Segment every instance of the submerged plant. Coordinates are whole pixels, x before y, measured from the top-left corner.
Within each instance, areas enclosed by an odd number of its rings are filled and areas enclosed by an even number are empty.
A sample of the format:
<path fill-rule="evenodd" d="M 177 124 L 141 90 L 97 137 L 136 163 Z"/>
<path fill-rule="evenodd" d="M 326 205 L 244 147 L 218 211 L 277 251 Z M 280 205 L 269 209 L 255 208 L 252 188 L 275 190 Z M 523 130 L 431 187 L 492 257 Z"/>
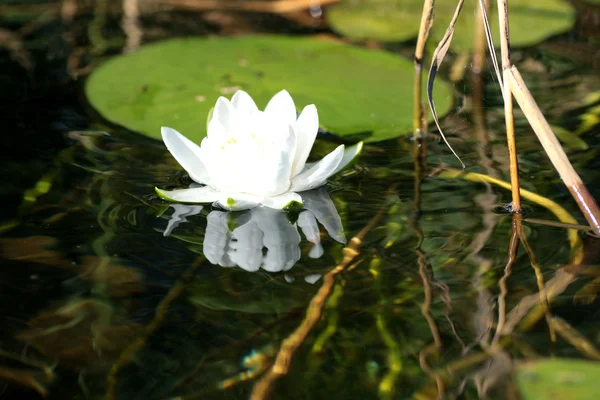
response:
<path fill-rule="evenodd" d="M 162 128 L 162 138 L 169 151 L 195 182 L 205 185 L 170 191 L 156 190 L 159 196 L 169 201 L 188 203 L 213 203 L 227 210 L 249 209 L 259 205 L 277 209 L 284 209 L 296 203 L 302 204 L 302 197 L 298 193 L 322 186 L 328 178 L 346 166 L 362 149 L 362 142 L 347 149 L 342 144 L 318 162 L 310 164 L 306 162 L 317 135 L 319 125 L 317 109 L 314 105 L 307 105 L 298 117 L 294 102 L 287 91 L 282 90 L 270 100 L 264 111 L 260 111 L 251 97 L 245 91 L 237 91 L 230 101 L 222 96 L 218 99 L 208 123 L 208 135 L 198 146 L 175 130 L 167 127 Z"/>

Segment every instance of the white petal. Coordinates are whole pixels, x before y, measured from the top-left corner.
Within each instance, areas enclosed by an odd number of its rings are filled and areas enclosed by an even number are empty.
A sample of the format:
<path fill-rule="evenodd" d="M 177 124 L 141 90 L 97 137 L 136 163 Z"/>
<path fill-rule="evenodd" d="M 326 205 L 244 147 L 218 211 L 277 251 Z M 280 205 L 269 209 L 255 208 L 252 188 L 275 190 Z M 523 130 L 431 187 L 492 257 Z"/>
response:
<path fill-rule="evenodd" d="M 162 190 L 158 188 L 155 189 L 159 197 L 172 202 L 191 203 L 211 203 L 219 199 L 222 195 L 221 193 L 216 191 L 208 186 L 202 186 L 204 187 L 184 189 L 170 191 Z"/>
<path fill-rule="evenodd" d="M 164 142 L 168 150 L 177 161 L 188 173 L 193 180 L 199 183 L 209 184 L 209 176 L 205 165 L 200 157 L 200 147 L 172 128 L 166 127 L 161 127 L 161 134 Z"/>
<path fill-rule="evenodd" d="M 330 236 L 335 240 L 341 243 L 346 243 L 346 240 L 341 219 L 333 202 L 324 187 L 319 189 L 303 192 L 302 195 L 304 201 L 303 208 L 308 211 L 310 211 L 323 226 Z"/>
<path fill-rule="evenodd" d="M 291 190 L 297 192 L 313 189 L 324 184 L 327 178 L 333 174 L 342 160 L 344 152 L 344 145 L 340 145 L 333 151 L 326 156 L 321 160 L 309 168 L 299 174 L 292 179 L 292 183 Z"/>
<path fill-rule="evenodd" d="M 360 142 L 344 150 L 344 154 L 342 159 L 340 163 L 332 175 L 335 174 L 341 170 L 353 160 L 361 151 L 363 147 L 363 142 Z"/>
<path fill-rule="evenodd" d="M 320 243 L 316 243 L 309 251 L 309 257 L 314 259 L 318 259 L 319 258 L 324 254 L 324 250 L 322 245 Z"/>
<path fill-rule="evenodd" d="M 302 204 L 302 198 L 299 194 L 292 192 L 287 192 L 280 195 L 269 197 L 265 197 L 262 201 L 262 205 L 269 208 L 274 209 L 281 210 L 287 206 L 289 206 L 291 202 L 296 202 Z"/>
<path fill-rule="evenodd" d="M 287 219 L 286 213 L 263 207 L 257 207 L 251 211 L 253 218 L 264 235 L 263 240 L 263 244 L 267 248 L 267 252 L 263 260 L 263 264 L 262 268 L 271 272 L 276 272 L 290 269 L 300 258 L 300 236 L 296 226 L 290 223 Z"/>
<path fill-rule="evenodd" d="M 255 222 L 250 222 L 238 227 L 231 233 L 232 242 L 230 246 L 232 250 L 229 252 L 229 256 L 232 261 L 244 270 L 252 272 L 256 271 L 261 267 L 263 256 L 262 250 L 263 246 L 263 234 Z"/>
<path fill-rule="evenodd" d="M 223 125 L 220 120 L 213 118 L 208 122 L 207 129 L 207 136 L 209 137 L 203 139 L 202 142 L 203 144 L 207 140 L 219 138 L 224 138 L 228 136 L 228 132 Z"/>
<path fill-rule="evenodd" d="M 262 170 L 256 173 L 254 177 L 256 181 L 255 187 L 257 192 L 266 196 L 277 195 L 288 190 L 291 184 L 291 172 L 293 160 L 296 152 L 296 137 L 292 128 L 289 124 L 286 136 L 283 138 L 283 142 L 271 149 L 272 153 L 263 155 L 266 157 L 272 156 L 272 162 L 264 162 L 262 165 Z"/>
<path fill-rule="evenodd" d="M 173 204 L 169 206 L 174 209 L 174 210 L 163 234 L 165 237 L 169 236 L 176 227 L 180 224 L 187 221 L 187 216 L 193 216 L 198 214 L 202 211 L 203 207 L 201 206 L 194 206 L 182 204 Z"/>
<path fill-rule="evenodd" d="M 242 90 L 238 90 L 233 96 L 231 100 L 231 104 L 235 107 L 238 112 L 251 113 L 258 111 L 258 109 L 254 101 L 249 94 Z"/>
<path fill-rule="evenodd" d="M 304 108 L 294 125 L 294 131 L 296 135 L 297 146 L 292 171 L 292 176 L 296 175 L 302 171 L 312 148 L 318 132 L 319 123 L 317 110 L 314 105 L 309 105 Z"/>
<path fill-rule="evenodd" d="M 216 265 L 220 264 L 225 254 L 229 233 L 227 223 L 227 212 L 213 211 L 207 215 L 207 224 L 203 244 L 203 252 L 205 256 L 211 263 Z"/>
<path fill-rule="evenodd" d="M 217 101 L 213 112 L 211 121 L 214 120 L 218 121 L 228 133 L 233 133 L 236 131 L 237 125 L 236 111 L 232 104 L 231 104 L 229 100 L 221 96 Z"/>
<path fill-rule="evenodd" d="M 314 245 L 309 252 L 309 257 L 314 258 L 320 258 L 323 254 L 323 248 L 320 242 L 320 233 L 316 218 L 313 213 L 307 210 L 302 211 L 298 217 L 297 224 L 301 229 L 303 233 L 309 242 L 313 243 Z"/>
<path fill-rule="evenodd" d="M 282 90 L 273 96 L 267 105 L 264 111 L 268 116 L 270 118 L 275 118 L 283 122 L 283 123 L 291 125 L 296 121 L 296 110 L 294 102 L 291 96 L 286 90 Z"/>
<path fill-rule="evenodd" d="M 301 229 L 307 240 L 313 243 L 320 243 L 320 235 L 319 230 L 316 219 L 313 213 L 304 209 L 298 216 L 297 224 Z"/>
<path fill-rule="evenodd" d="M 234 211 L 251 209 L 259 205 L 263 200 L 263 196 L 258 196 L 242 193 L 220 193 L 218 198 L 215 203 L 218 206 L 225 209 Z"/>
<path fill-rule="evenodd" d="M 312 284 L 316 283 L 322 276 L 321 274 L 311 274 L 304 277 L 305 282 Z"/>

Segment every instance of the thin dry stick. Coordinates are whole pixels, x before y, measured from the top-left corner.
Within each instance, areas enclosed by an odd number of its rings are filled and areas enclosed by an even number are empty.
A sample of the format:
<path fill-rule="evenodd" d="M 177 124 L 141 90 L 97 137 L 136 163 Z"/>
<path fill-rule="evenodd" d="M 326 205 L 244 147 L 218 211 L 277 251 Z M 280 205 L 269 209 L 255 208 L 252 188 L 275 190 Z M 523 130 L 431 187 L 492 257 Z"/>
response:
<path fill-rule="evenodd" d="M 439 354 L 439 350 L 435 346 L 430 344 L 424 348 L 419 352 L 419 365 L 422 370 L 435 380 L 437 393 L 436 400 L 440 400 L 444 398 L 446 390 L 446 386 L 444 378 L 440 373 L 432 368 L 429 364 L 427 359 L 429 355 L 434 354 Z"/>
<path fill-rule="evenodd" d="M 501 53 L 503 76 L 502 84 L 503 88 L 502 92 L 504 101 L 505 121 L 508 149 L 510 165 L 510 175 L 512 198 L 512 211 L 516 213 L 521 213 L 522 209 L 519 191 L 520 187 L 516 143 L 515 139 L 513 107 L 511 94 L 506 77 L 510 70 L 511 65 L 510 62 L 509 28 L 507 4 L 507 0 L 497 0 L 501 47 Z M 490 53 L 494 53 L 494 48 L 490 47 Z"/>
<path fill-rule="evenodd" d="M 301 346 L 320 319 L 326 302 L 330 295 L 336 282 L 336 276 L 348 268 L 356 259 L 360 254 L 359 250 L 362 246 L 364 238 L 368 232 L 374 228 L 380 221 L 387 211 L 387 207 L 383 205 L 377 213 L 365 227 L 350 240 L 349 245 L 344 248 L 343 252 L 344 256 L 341 262 L 337 266 L 324 276 L 322 285 L 311 301 L 308 307 L 305 318 L 292 334 L 291 334 L 283 341 L 280 349 L 272 366 L 258 382 L 254 385 L 251 395 L 250 400 L 264 400 L 271 392 L 276 381 L 287 373 L 289 369 L 294 355 L 297 349 Z M 390 191 L 394 190 L 396 186 L 391 186 Z"/>
<path fill-rule="evenodd" d="M 594 199 L 571 164 L 568 158 L 528 89 L 517 68 L 514 66 L 505 72 L 505 80 L 511 91 L 524 113 L 556 170 L 576 201 L 595 234 L 600 235 L 600 211 Z"/>
<path fill-rule="evenodd" d="M 502 77 L 500 73 L 494 45 L 488 16 L 489 0 L 479 0 L 478 19 L 476 27 L 476 41 L 474 63 L 472 68 L 477 74 L 483 71 L 485 60 L 485 54 L 482 54 L 483 45 L 480 41 L 482 37 L 485 37 L 494 68 L 501 90 L 503 90 L 502 83 Z M 478 61 L 475 57 L 482 58 Z"/>
<path fill-rule="evenodd" d="M 413 94 L 414 94 L 413 136 L 417 138 L 422 136 L 423 129 L 426 125 L 426 121 L 424 119 L 423 106 L 421 102 L 422 74 L 423 59 L 425 46 L 433 21 L 433 15 L 435 0 L 425 0 L 424 2 L 419 32 L 415 49 L 414 62 L 415 67 L 414 88 Z"/>
<path fill-rule="evenodd" d="M 224 0 L 153 0 L 156 4 L 168 5 L 179 8 L 184 9 L 200 11 L 209 10 L 227 10 L 243 12 L 261 12 L 278 14 L 282 14 L 306 9 L 317 4 L 321 6 L 338 2 L 339 0 L 278 0 L 274 1 L 270 0 L 222 1 Z"/>
<path fill-rule="evenodd" d="M 427 346 L 419 352 L 419 356 L 421 369 L 436 380 L 437 384 L 437 398 L 441 399 L 445 392 L 445 386 L 443 380 L 429 365 L 427 359 L 430 354 L 439 354 L 442 347 L 441 337 L 436 323 L 430 312 L 433 295 L 432 284 L 428 272 L 426 261 L 426 256 L 421 247 L 424 240 L 424 236 L 420 227 L 419 220 L 421 216 L 421 185 L 423 176 L 426 169 L 426 151 L 425 142 L 418 138 L 414 143 L 413 150 L 414 168 L 415 172 L 414 181 L 414 199 L 413 214 L 409 224 L 410 228 L 417 235 L 417 242 L 415 250 L 418 258 L 419 270 L 424 290 L 424 300 L 421 308 L 421 312 L 428 324 L 434 340 L 434 345 Z"/>
<path fill-rule="evenodd" d="M 577 220 L 565 209 L 557 203 L 549 199 L 521 188 L 520 193 L 522 197 L 544 207 L 550 211 L 562 222 L 570 224 L 577 224 Z M 483 174 L 473 173 L 464 173 L 455 169 L 448 169 L 439 173 L 438 176 L 448 178 L 460 178 L 471 181 L 478 182 L 487 182 L 510 190 L 510 184 L 495 178 Z M 572 253 L 571 264 L 580 264 L 583 258 L 583 242 L 576 229 L 568 229 L 568 233 L 569 241 Z"/>
<path fill-rule="evenodd" d="M 552 322 L 552 317 L 550 313 L 550 308 L 544 285 L 543 276 L 541 269 L 538 263 L 533 249 L 530 245 L 522 228 L 522 223 L 518 215 L 517 224 L 520 240 L 524 247 L 528 255 L 531 265 L 534 270 L 536 277 L 540 299 L 540 303 L 542 306 L 550 334 L 551 341 L 556 342 L 556 334 Z"/>
<path fill-rule="evenodd" d="M 141 26 L 140 13 L 140 0 L 123 0 L 123 14 L 121 24 L 121 26 L 126 37 L 126 44 L 123 51 L 126 53 L 136 51 L 140 47 L 143 36 L 143 31 Z"/>
<path fill-rule="evenodd" d="M 449 144 L 441 128 L 433 99 L 433 91 L 435 78 L 439 68 L 448 50 L 452 40 L 455 26 L 464 2 L 464 0 L 459 0 L 454 14 L 447 31 L 435 50 L 432 57 L 432 63 L 430 67 L 427 85 L 427 95 L 430 108 L 436 125 L 445 143 L 461 164 L 463 170 L 465 169 L 465 165 L 457 154 Z"/>
<path fill-rule="evenodd" d="M 496 332 L 492 341 L 492 344 L 497 344 L 500 338 L 500 333 L 505 322 L 506 316 L 506 299 L 508 291 L 507 281 L 511 274 L 512 268 L 516 258 L 519 240 L 517 221 L 516 221 L 519 216 L 515 214 L 512 219 L 511 234 L 508 250 L 508 257 L 503 276 L 498 283 L 500 289 L 500 293 L 498 297 L 498 320 L 496 328 Z"/>
<path fill-rule="evenodd" d="M 573 229 L 591 233 L 592 231 L 591 227 L 586 225 L 574 224 L 563 223 L 549 220 L 532 218 L 523 218 L 523 222 L 534 224 L 563 228 L 568 229 Z"/>
<path fill-rule="evenodd" d="M 487 63 L 486 55 L 487 55 L 487 40 L 486 28 L 490 28 L 485 23 L 488 14 L 483 14 L 489 5 L 487 0 L 479 0 L 480 5 L 475 16 L 475 22 L 474 45 L 473 54 L 471 60 L 471 72 L 478 75 L 483 72 Z"/>

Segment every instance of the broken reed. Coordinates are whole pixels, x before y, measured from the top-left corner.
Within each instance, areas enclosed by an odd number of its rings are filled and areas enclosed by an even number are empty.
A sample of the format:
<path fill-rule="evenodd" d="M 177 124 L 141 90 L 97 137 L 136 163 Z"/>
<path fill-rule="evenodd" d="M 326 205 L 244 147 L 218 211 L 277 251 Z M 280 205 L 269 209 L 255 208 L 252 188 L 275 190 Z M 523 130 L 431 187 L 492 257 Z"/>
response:
<path fill-rule="evenodd" d="M 594 233 L 600 236 L 600 210 L 595 200 L 574 168 L 527 87 L 518 70 L 510 61 L 509 9 L 507 0 L 497 0 L 498 13 L 501 41 L 500 45 L 502 74 L 498 65 L 487 13 L 486 0 L 478 0 L 480 12 L 478 14 L 483 19 L 484 29 L 490 55 L 503 96 L 505 115 L 505 123 L 509 156 L 512 199 L 512 211 L 517 214 L 521 213 L 520 189 L 516 142 L 514 129 L 513 96 L 523 112 L 550 160 L 574 198 Z M 458 0 L 454 15 L 444 36 L 433 53 L 427 84 L 427 97 L 434 121 L 445 143 L 460 162 L 464 170 L 464 164 L 449 144 L 440 126 L 433 99 L 433 88 L 436 74 L 450 46 L 455 28 L 464 0 Z M 433 22 L 432 17 L 435 0 L 425 0 L 418 41 L 415 53 L 415 63 L 416 71 L 419 75 L 415 84 L 415 136 L 417 132 L 417 123 L 421 105 L 420 98 L 420 65 L 426 38 Z"/>

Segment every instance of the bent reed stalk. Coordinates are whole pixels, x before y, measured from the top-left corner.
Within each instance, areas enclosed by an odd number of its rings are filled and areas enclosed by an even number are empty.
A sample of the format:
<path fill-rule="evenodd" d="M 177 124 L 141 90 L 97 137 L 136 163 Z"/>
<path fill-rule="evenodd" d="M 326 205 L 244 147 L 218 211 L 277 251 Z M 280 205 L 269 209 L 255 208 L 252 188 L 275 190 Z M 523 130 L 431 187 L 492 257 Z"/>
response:
<path fill-rule="evenodd" d="M 480 15 L 483 20 L 489 51 L 500 85 L 503 96 L 505 113 L 505 122 L 509 155 L 512 199 L 512 212 L 521 213 L 520 188 L 512 100 L 514 96 L 546 153 L 575 200 L 595 234 L 600 237 L 600 210 L 595 200 L 573 167 L 564 151 L 523 80 L 517 68 L 510 63 L 510 42 L 508 4 L 508 0 L 497 0 L 501 45 L 502 74 L 500 73 L 497 62 L 488 19 L 485 0 L 479 0 Z M 464 0 L 458 0 L 455 13 L 445 35 L 434 52 L 428 80 L 428 97 L 430 108 L 436 124 L 445 142 L 456 157 L 460 159 L 449 145 L 440 127 L 432 97 L 433 81 L 441 63 L 450 45 L 454 28 Z M 424 13 L 427 8 L 429 1 L 425 0 L 424 7 Z M 421 20 L 426 20 L 424 15 Z"/>
<path fill-rule="evenodd" d="M 430 30 L 433 24 L 435 0 L 424 0 L 423 8 L 417 42 L 415 49 L 414 58 L 415 73 L 414 82 L 413 100 L 414 104 L 413 125 L 413 138 L 422 138 L 427 125 L 427 121 L 424 117 L 424 108 L 422 102 L 422 70 L 425 47 Z"/>
<path fill-rule="evenodd" d="M 538 138 L 546 153 L 573 197 L 596 235 L 600 234 L 600 212 L 596 202 L 573 167 L 558 140 L 527 87 L 518 70 L 514 65 L 505 73 L 505 82 L 509 88 Z"/>
<path fill-rule="evenodd" d="M 573 167 L 551 128 L 527 87 L 518 70 L 510 61 L 509 45 L 510 41 L 509 27 L 508 0 L 497 0 L 500 31 L 503 78 L 501 83 L 505 105 L 505 112 L 508 144 L 511 169 L 511 182 L 513 197 L 513 207 L 517 206 L 514 201 L 518 198 L 519 204 L 515 212 L 520 212 L 520 208 L 517 155 L 514 140 L 514 119 L 512 113 L 512 97 L 514 96 L 550 160 L 574 198 L 589 224 L 596 235 L 600 235 L 600 210 L 596 202 Z M 495 50 L 490 46 L 490 54 Z"/>

